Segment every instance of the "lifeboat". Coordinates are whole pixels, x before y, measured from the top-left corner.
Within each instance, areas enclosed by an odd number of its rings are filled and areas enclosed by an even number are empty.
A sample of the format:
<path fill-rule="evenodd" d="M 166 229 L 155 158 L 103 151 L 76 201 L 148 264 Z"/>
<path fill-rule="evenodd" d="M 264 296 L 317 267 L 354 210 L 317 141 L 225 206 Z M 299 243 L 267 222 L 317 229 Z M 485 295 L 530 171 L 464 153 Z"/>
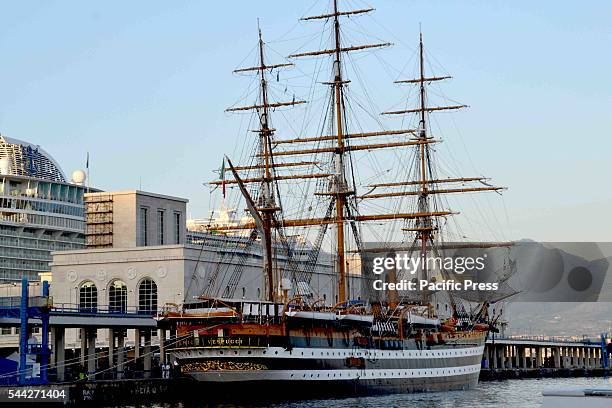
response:
<path fill-rule="evenodd" d="M 474 325 L 474 330 L 479 331 L 487 331 L 490 329 L 490 325 L 488 324 L 478 324 Z"/>

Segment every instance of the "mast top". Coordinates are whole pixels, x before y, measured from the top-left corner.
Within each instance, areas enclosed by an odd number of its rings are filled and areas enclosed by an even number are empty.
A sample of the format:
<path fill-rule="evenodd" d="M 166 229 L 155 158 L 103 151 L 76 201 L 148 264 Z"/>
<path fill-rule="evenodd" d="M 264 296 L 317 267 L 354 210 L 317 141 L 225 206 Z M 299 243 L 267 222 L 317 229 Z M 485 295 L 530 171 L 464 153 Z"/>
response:
<path fill-rule="evenodd" d="M 276 68 L 292 67 L 295 64 L 291 63 L 284 63 L 267 65 L 261 58 L 259 65 L 251 67 L 244 68 L 240 68 L 233 71 L 233 73 L 240 73 L 254 71 L 259 71 L 272 70 Z M 262 31 L 259 22 L 259 17 L 257 23 L 259 41 L 258 43 L 260 54 L 261 56 L 262 49 L 264 44 L 263 40 Z"/>
<path fill-rule="evenodd" d="M 347 16 L 361 14 L 370 13 L 368 12 L 374 11 L 374 8 L 368 8 L 353 10 L 343 11 L 339 11 L 338 6 L 338 0 L 333 0 L 333 13 L 329 13 L 315 16 L 306 17 L 299 19 L 302 21 L 306 21 L 322 19 L 326 19 L 333 18 L 337 20 L 339 16 Z"/>
<path fill-rule="evenodd" d="M 374 8 L 370 8 L 366 9 L 362 9 L 347 11 L 336 11 L 332 13 L 325 14 L 314 16 L 305 17 L 300 19 L 300 21 L 308 21 L 322 19 L 328 19 L 334 17 L 354 15 L 359 14 L 363 14 L 371 12 L 375 10 Z"/>
<path fill-rule="evenodd" d="M 392 111 L 387 111 L 380 113 L 383 115 L 397 115 L 413 113 L 419 113 L 421 116 L 421 122 L 422 130 L 426 132 L 425 125 L 425 114 L 436 111 L 451 110 L 455 110 L 469 107 L 468 105 L 462 104 L 446 106 L 427 106 L 426 101 L 425 88 L 425 84 L 432 82 L 439 81 L 452 78 L 449 76 L 425 76 L 424 55 L 423 35 L 421 30 L 421 26 L 419 23 L 419 78 L 397 80 L 393 83 L 402 84 L 418 84 L 420 87 L 419 100 L 420 98 L 419 108 L 398 110 Z"/>
<path fill-rule="evenodd" d="M 263 110 L 266 121 L 267 119 L 267 110 L 270 108 L 284 107 L 305 104 L 307 101 L 293 99 L 292 101 L 280 102 L 269 102 L 267 96 L 266 83 L 265 76 L 264 78 L 265 71 L 281 68 L 294 66 L 293 63 L 266 64 L 264 58 L 264 42 L 258 18 L 258 31 L 259 65 L 250 67 L 237 69 L 232 72 L 237 73 L 256 71 L 257 75 L 261 76 L 262 98 L 261 103 L 256 103 L 252 105 L 226 108 L 225 112 L 236 112 L 254 110 L 258 111 Z M 264 131 L 272 131 L 266 125 Z M 258 132 L 262 132 L 261 128 Z"/>

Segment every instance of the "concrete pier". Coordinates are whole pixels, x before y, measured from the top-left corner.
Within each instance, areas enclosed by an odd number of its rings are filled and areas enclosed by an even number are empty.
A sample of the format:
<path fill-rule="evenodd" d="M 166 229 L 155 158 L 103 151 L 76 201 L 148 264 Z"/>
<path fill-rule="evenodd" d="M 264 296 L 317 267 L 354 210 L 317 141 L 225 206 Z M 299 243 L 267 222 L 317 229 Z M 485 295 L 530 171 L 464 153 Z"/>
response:
<path fill-rule="evenodd" d="M 86 329 L 87 339 L 87 374 L 89 379 L 94 379 L 96 371 L 96 331 L 93 329 Z"/>
<path fill-rule="evenodd" d="M 164 329 L 159 329 L 159 335 L 158 333 L 159 341 L 160 362 L 161 365 L 165 364 L 166 360 L 165 344 L 166 340 L 166 330 Z"/>
<path fill-rule="evenodd" d="M 485 378 L 501 378 L 551 376 L 569 376 L 602 375 L 602 373 L 609 373 L 609 369 L 605 369 L 601 343 L 588 341 L 570 341 L 565 339 L 545 338 L 501 338 L 492 336 L 487 341 L 483 355 L 483 360 L 481 376 Z M 612 360 L 608 355 L 608 360 Z M 609 363 L 606 367 L 610 367 Z"/>
<path fill-rule="evenodd" d="M 124 368 L 125 350 L 124 341 L 125 343 L 125 338 L 122 331 L 118 337 L 117 340 L 117 379 L 122 379 L 124 376 Z"/>
<path fill-rule="evenodd" d="M 136 328 L 135 330 L 134 328 L 134 357 L 137 361 L 140 359 L 141 353 L 141 343 L 142 337 L 140 329 Z"/>
<path fill-rule="evenodd" d="M 151 376 L 152 361 L 151 344 L 151 330 L 144 330 L 144 339 L 143 356 L 142 354 L 143 360 L 143 364 L 144 378 L 150 378 Z"/>
<path fill-rule="evenodd" d="M 10 296 L 0 309 L 0 326 L 5 327 L 19 327 L 19 364 L 20 370 L 13 381 L 17 384 L 22 384 L 92 380 L 126 378 L 126 371 L 130 372 L 130 378 L 152 377 L 154 345 L 151 336 L 157 329 L 157 323 L 150 311 L 144 312 L 137 307 L 115 308 L 100 306 L 93 307 L 70 304 L 54 305 L 49 295 L 49 285 L 45 280 L 40 286 L 23 279 L 20 291 L 12 286 L 10 290 L 22 296 Z M 126 341 L 125 337 L 127 330 L 134 330 L 138 333 L 136 345 L 136 361 L 127 358 Z M 30 378 L 27 361 L 35 360 L 40 366 L 40 375 L 36 378 Z M 34 344 L 28 341 L 35 328 L 39 328 L 40 344 Z M 144 336 L 144 350 L 141 350 L 141 340 Z M 40 288 L 40 294 L 30 288 Z M 71 340 L 77 344 L 68 344 Z"/>
<path fill-rule="evenodd" d="M 86 360 L 87 340 L 87 333 L 86 328 L 80 328 L 80 341 L 81 345 L 80 350 L 80 363 L 81 367 L 85 367 Z"/>
<path fill-rule="evenodd" d="M 109 328 L 108 331 L 108 363 L 109 367 L 110 367 L 114 366 L 115 354 L 116 353 L 115 348 L 115 329 L 113 328 Z"/>
<path fill-rule="evenodd" d="M 53 344 L 52 356 L 53 358 L 52 365 L 56 367 L 56 374 L 58 382 L 63 382 L 65 378 L 65 329 L 57 327 L 52 329 L 53 336 L 52 346 Z"/>

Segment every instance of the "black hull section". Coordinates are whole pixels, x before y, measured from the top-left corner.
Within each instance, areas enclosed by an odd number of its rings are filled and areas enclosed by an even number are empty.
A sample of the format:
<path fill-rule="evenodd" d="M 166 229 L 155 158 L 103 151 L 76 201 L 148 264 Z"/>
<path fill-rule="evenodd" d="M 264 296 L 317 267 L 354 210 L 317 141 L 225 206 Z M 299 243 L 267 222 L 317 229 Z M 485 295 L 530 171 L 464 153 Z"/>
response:
<path fill-rule="evenodd" d="M 197 387 L 206 395 L 208 400 L 212 402 L 217 401 L 247 401 L 251 403 L 261 403 L 271 400 L 285 400 L 350 397 L 380 395 L 399 393 L 413 393 L 459 391 L 466 390 L 476 387 L 478 380 L 478 373 L 459 376 L 432 378 L 406 379 L 393 379 L 330 381 L 323 382 L 317 381 L 253 381 L 225 383 L 196 381 L 192 384 Z M 239 394 L 235 390 L 240 390 Z"/>

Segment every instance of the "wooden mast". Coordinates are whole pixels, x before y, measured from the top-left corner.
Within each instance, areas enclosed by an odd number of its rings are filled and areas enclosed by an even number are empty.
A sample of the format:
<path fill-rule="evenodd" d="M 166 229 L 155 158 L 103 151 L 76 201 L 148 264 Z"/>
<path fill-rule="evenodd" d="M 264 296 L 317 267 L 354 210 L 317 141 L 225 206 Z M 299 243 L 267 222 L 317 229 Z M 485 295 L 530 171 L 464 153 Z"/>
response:
<path fill-rule="evenodd" d="M 266 301 L 277 301 L 275 287 L 277 280 L 274 275 L 274 260 L 272 252 L 272 231 L 275 225 L 275 213 L 280 210 L 276 203 L 274 195 L 274 184 L 276 180 L 274 169 L 283 165 L 275 165 L 272 148 L 272 136 L 275 130 L 270 127 L 269 116 L 270 108 L 290 106 L 306 103 L 305 101 L 277 102 L 269 102 L 268 85 L 265 73 L 274 69 L 294 66 L 290 63 L 266 65 L 264 53 L 264 43 L 261 31 L 258 23 L 258 65 L 253 67 L 238 69 L 233 73 L 257 72 L 260 84 L 260 102 L 249 106 L 233 107 L 225 110 L 229 112 L 237 112 L 255 110 L 259 118 L 259 129 L 255 131 L 259 134 L 260 140 L 258 157 L 260 161 L 257 165 L 249 166 L 230 167 L 235 179 L 231 181 L 213 181 L 212 185 L 227 184 L 238 184 L 247 204 L 253 201 L 244 188 L 245 183 L 261 183 L 260 193 L 256 207 L 252 204 L 249 209 L 256 212 L 257 217 L 253 216 L 257 221 L 250 227 L 257 229 L 261 235 L 263 250 L 263 267 L 266 280 Z M 237 173 L 237 169 L 246 170 L 260 170 L 260 177 L 242 180 Z M 309 162 L 301 162 L 284 164 L 288 167 L 310 164 Z M 309 178 L 324 177 L 329 175 L 310 175 Z M 305 177 L 306 176 L 287 176 L 284 179 Z"/>
<path fill-rule="evenodd" d="M 290 155 L 323 153 L 328 152 L 334 154 L 334 161 L 335 171 L 333 187 L 330 191 L 316 194 L 332 196 L 335 203 L 336 210 L 333 221 L 336 226 L 337 279 L 338 283 L 338 302 L 342 303 L 348 300 L 346 260 L 345 255 L 345 227 L 347 222 L 372 220 L 376 218 L 359 216 L 351 216 L 347 207 L 348 203 L 348 197 L 355 194 L 354 189 L 349 187 L 346 178 L 346 154 L 353 151 L 386 148 L 393 148 L 425 143 L 433 143 L 434 141 L 411 140 L 407 141 L 351 146 L 344 145 L 347 139 L 389 135 L 414 134 L 418 130 L 371 132 L 356 134 L 345 133 L 344 104 L 343 86 L 349 82 L 343 79 L 342 64 L 342 53 L 390 46 L 390 43 L 368 44 L 343 47 L 341 39 L 340 17 L 367 13 L 374 10 L 370 8 L 345 11 L 340 11 L 338 7 L 338 0 L 333 0 L 333 12 L 316 16 L 301 18 L 304 20 L 333 19 L 334 47 L 329 49 L 293 54 L 289 58 L 328 55 L 333 55 L 334 59 L 333 68 L 333 82 L 328 83 L 332 88 L 332 101 L 335 112 L 336 142 L 333 148 L 317 148 L 287 151 L 276 151 L 274 155 Z M 316 138 L 309 138 L 305 140 L 291 139 L 284 143 L 300 143 L 324 140 L 334 140 L 330 137 L 323 136 Z M 412 214 L 380 214 L 381 219 L 393 219 L 400 218 L 405 215 L 409 218 Z"/>
<path fill-rule="evenodd" d="M 259 160 L 256 165 L 233 167 L 234 180 L 212 181 L 213 185 L 238 184 L 244 196 L 244 185 L 248 183 L 262 183 L 256 210 L 261 216 L 259 223 L 248 223 L 234 229 L 241 229 L 248 225 L 258 229 L 262 238 L 264 271 L 267 279 L 267 300 L 276 301 L 275 280 L 273 260 L 272 229 L 293 226 L 319 225 L 331 221 L 336 227 L 336 235 L 338 302 L 345 302 L 349 297 L 348 290 L 346 256 L 346 224 L 364 221 L 419 218 L 427 215 L 422 213 L 358 215 L 352 215 L 348 207 L 348 199 L 355 194 L 354 188 L 349 188 L 346 176 L 346 155 L 351 152 L 401 147 L 433 143 L 438 141 L 413 138 L 407 140 L 355 145 L 346 145 L 347 139 L 357 139 L 383 136 L 416 135 L 419 129 L 409 129 L 354 133 L 346 133 L 346 118 L 344 118 L 344 85 L 348 83 L 343 77 L 342 62 L 342 54 L 346 52 L 358 51 L 389 46 L 391 43 L 369 44 L 342 47 L 340 24 L 340 17 L 368 13 L 373 9 L 342 11 L 338 10 L 338 0 L 333 0 L 333 13 L 304 18 L 303 20 L 333 19 L 334 45 L 332 49 L 295 54 L 289 57 L 301 57 L 325 55 L 332 55 L 334 60 L 333 73 L 333 82 L 327 83 L 332 89 L 335 130 L 332 135 L 298 139 L 286 139 L 275 142 L 272 137 L 275 131 L 270 125 L 269 117 L 270 109 L 302 104 L 306 101 L 278 102 L 269 100 L 267 79 L 265 71 L 292 66 L 286 63 L 266 65 L 262 35 L 258 26 L 259 42 L 259 64 L 248 68 L 236 69 L 235 73 L 257 72 L 260 83 L 260 100 L 253 105 L 228 108 L 227 112 L 257 111 L 260 121 L 258 132 L 260 136 L 259 152 L 255 155 Z M 275 214 L 279 209 L 275 199 L 275 185 L 277 181 L 300 179 L 331 178 L 333 188 L 316 195 L 331 196 L 336 210 L 330 220 L 300 220 L 278 221 Z M 275 163 L 274 158 L 317 153 L 332 153 L 334 157 L 334 170 L 329 173 L 278 175 L 275 169 L 311 165 L 315 162 Z M 290 150 L 272 150 L 280 144 L 307 143 L 327 140 L 334 142 L 331 147 Z M 259 177 L 242 178 L 238 176 L 235 170 L 261 170 Z M 431 215 L 436 216 L 449 215 L 448 211 Z"/>
<path fill-rule="evenodd" d="M 264 242 L 264 270 L 267 281 L 267 300 L 275 302 L 275 283 L 273 267 L 272 242 L 272 224 L 274 213 L 277 209 L 273 199 L 272 188 L 271 165 L 271 148 L 270 137 L 272 132 L 269 126 L 268 113 L 268 105 L 267 84 L 265 76 L 264 47 L 261 30 L 258 25 L 259 45 L 259 53 L 260 67 L 259 71 L 262 108 L 260 116 L 260 134 L 261 152 L 263 155 L 264 166 L 261 197 L 261 208 L 258 208 L 262 214 Z"/>
<path fill-rule="evenodd" d="M 415 113 L 419 113 L 418 139 L 421 143 L 418 147 L 418 175 L 414 181 L 407 181 L 375 184 L 370 187 L 418 186 L 417 191 L 405 191 L 375 194 L 368 193 L 356 198 L 363 199 L 371 199 L 410 196 L 417 196 L 417 211 L 422 214 L 434 214 L 430 208 L 430 195 L 487 191 L 498 192 L 506 188 L 492 186 L 486 183 L 484 177 L 476 177 L 440 179 L 436 179 L 431 172 L 431 160 L 429 146 L 426 142 L 432 139 L 427 133 L 427 114 L 436 111 L 453 110 L 467 107 L 467 105 L 435 106 L 427 106 L 426 83 L 448 79 L 451 76 L 425 76 L 423 34 L 419 32 L 419 77 L 415 79 L 401 80 L 394 82 L 404 84 L 419 84 L 419 107 L 415 109 L 410 109 L 382 112 L 387 115 L 395 115 Z M 438 228 L 432 215 L 415 218 L 414 226 L 403 230 L 415 233 L 415 243 L 420 241 L 420 254 L 422 259 L 426 260 L 428 251 L 435 250 L 434 243 L 434 235 Z M 478 181 L 485 187 L 473 187 L 469 186 L 460 188 L 430 189 L 434 184 L 444 183 L 471 182 Z M 422 262 L 420 279 L 428 279 L 427 262 Z M 422 304 L 428 304 L 430 300 L 430 291 L 423 291 L 421 295 Z M 455 308 L 451 298 L 452 307 Z"/>
<path fill-rule="evenodd" d="M 346 273 L 344 239 L 344 209 L 346 202 L 346 196 L 343 190 L 347 190 L 344 172 L 344 153 L 342 105 L 342 87 L 341 52 L 340 29 L 337 0 L 333 0 L 334 11 L 335 57 L 334 66 L 335 72 L 334 85 L 337 137 L 336 164 L 336 182 L 335 184 L 336 194 L 337 255 L 338 281 L 338 302 L 345 302 L 347 299 L 346 286 L 347 288 Z"/>
<path fill-rule="evenodd" d="M 420 31 L 419 42 L 419 59 L 420 75 L 419 79 L 420 91 L 420 106 L 421 110 L 420 114 L 419 135 L 420 140 L 427 141 L 425 86 L 424 62 L 422 33 Z M 425 144 L 420 144 L 420 150 L 421 186 L 420 194 L 418 200 L 418 208 L 419 212 L 425 212 L 429 210 L 428 193 L 428 179 L 427 175 L 428 159 L 429 150 Z M 417 220 L 417 235 L 421 242 L 421 259 L 427 260 L 427 247 L 433 233 L 433 223 L 430 217 L 425 217 Z M 421 279 L 427 280 L 427 262 L 422 262 L 422 275 Z M 422 295 L 423 303 L 428 303 L 428 294 L 425 290 Z"/>

